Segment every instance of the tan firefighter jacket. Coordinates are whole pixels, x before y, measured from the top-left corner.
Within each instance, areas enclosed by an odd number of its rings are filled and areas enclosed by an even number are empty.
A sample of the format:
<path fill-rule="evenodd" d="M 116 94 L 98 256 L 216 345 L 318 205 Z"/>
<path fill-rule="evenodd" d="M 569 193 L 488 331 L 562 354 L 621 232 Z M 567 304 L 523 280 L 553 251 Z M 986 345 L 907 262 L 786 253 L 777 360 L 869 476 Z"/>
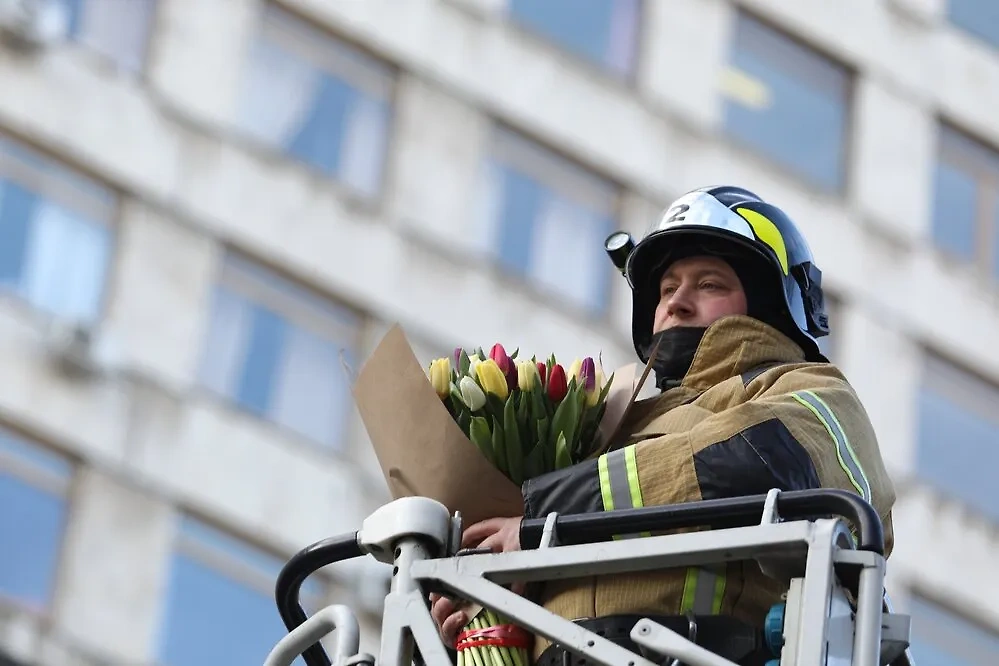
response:
<path fill-rule="evenodd" d="M 893 544 L 891 512 L 895 497 L 870 421 L 855 392 L 833 364 L 805 362 L 801 348 L 771 326 L 743 315 L 721 318 L 706 331 L 681 386 L 635 404 L 609 454 L 524 483 L 525 518 L 540 518 L 550 512 L 581 513 L 766 493 L 771 488 L 794 490 L 827 487 L 857 492 L 870 501 L 884 520 L 887 555 Z M 539 603 L 564 618 L 575 619 L 630 613 L 678 614 L 691 610 L 698 614 L 725 614 L 762 626 L 766 613 L 785 590 L 750 561 L 730 563 L 723 569 L 668 570 L 547 582 L 541 590 Z M 535 657 L 548 645 L 538 637 Z"/>

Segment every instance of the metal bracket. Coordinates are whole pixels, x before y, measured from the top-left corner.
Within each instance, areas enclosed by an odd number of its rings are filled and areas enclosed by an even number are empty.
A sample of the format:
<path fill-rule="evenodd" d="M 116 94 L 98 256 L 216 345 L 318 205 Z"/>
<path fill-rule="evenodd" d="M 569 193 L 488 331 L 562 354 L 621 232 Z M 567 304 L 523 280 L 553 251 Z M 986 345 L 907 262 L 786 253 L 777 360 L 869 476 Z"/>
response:
<path fill-rule="evenodd" d="M 403 537 L 418 537 L 436 554 L 442 554 L 451 540 L 451 518 L 447 508 L 439 502 L 425 497 L 408 497 L 396 500 L 379 508 L 362 522 L 362 528 L 358 535 L 358 542 L 364 550 L 380 561 L 389 564 L 394 564 L 393 548 Z"/>
<path fill-rule="evenodd" d="M 768 490 L 762 514 L 761 525 L 775 524 L 781 521 L 777 508 L 777 500 L 781 491 L 776 488 Z"/>
<path fill-rule="evenodd" d="M 692 611 L 687 611 L 686 616 L 688 620 L 688 634 L 687 639 L 691 642 L 696 644 L 697 636 L 697 625 L 696 618 Z M 683 666 L 682 661 L 678 658 L 673 658 L 669 666 Z"/>
<path fill-rule="evenodd" d="M 699 646 L 669 629 L 658 624 L 647 618 L 643 618 L 636 623 L 630 634 L 631 639 L 637 644 L 658 654 L 673 658 L 675 663 L 681 663 L 687 666 L 738 666 L 738 664 L 717 655 Z"/>
<path fill-rule="evenodd" d="M 551 512 L 546 517 L 539 548 L 546 548 L 558 545 L 557 540 L 556 526 L 558 516 L 557 512 Z"/>
<path fill-rule="evenodd" d="M 460 550 L 463 530 L 463 523 L 462 516 L 460 511 L 456 511 L 451 518 L 449 541 L 446 547 L 444 555 L 446 557 L 453 556 Z"/>
<path fill-rule="evenodd" d="M 334 605 L 323 608 L 313 615 L 279 641 L 267 656 L 264 666 L 291 666 L 306 648 L 317 642 L 332 631 L 337 631 L 337 637 L 334 666 L 344 666 L 348 663 L 357 663 L 356 657 L 369 655 L 358 655 L 360 633 L 357 620 L 350 608 L 342 605 Z"/>

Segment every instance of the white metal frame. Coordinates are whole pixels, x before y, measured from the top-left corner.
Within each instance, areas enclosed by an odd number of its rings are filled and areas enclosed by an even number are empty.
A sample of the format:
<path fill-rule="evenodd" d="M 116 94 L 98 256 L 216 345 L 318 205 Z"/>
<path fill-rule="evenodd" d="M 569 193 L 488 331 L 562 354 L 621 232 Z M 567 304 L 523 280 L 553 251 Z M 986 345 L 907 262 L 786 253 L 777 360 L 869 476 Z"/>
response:
<path fill-rule="evenodd" d="M 878 553 L 855 550 L 850 530 L 843 520 L 827 519 L 780 522 L 773 491 L 760 525 L 634 539 L 558 546 L 551 528 L 539 549 L 499 554 L 486 553 L 434 558 L 434 553 L 449 552 L 454 540 L 455 521 L 441 504 L 425 498 L 406 498 L 384 506 L 369 517 L 356 537 L 362 551 L 394 566 L 391 590 L 384 603 L 379 663 L 383 666 L 410 666 L 417 650 L 426 666 L 448 666 L 453 664 L 429 612 L 428 591 L 437 591 L 493 609 L 520 626 L 602 666 L 655 666 L 653 662 L 549 611 L 503 586 L 509 584 L 712 564 L 751 559 L 757 561 L 766 574 L 789 583 L 779 666 L 820 666 L 824 665 L 877 666 L 913 662 L 896 660 L 908 643 L 908 618 L 884 613 L 884 557 Z M 356 618 L 343 606 L 311 617 L 279 643 L 264 666 L 287 666 L 310 645 L 336 626 L 339 636 L 334 664 L 375 663 L 372 656 L 357 653 Z M 691 666 L 738 666 L 729 660 L 710 653 L 680 635 L 645 618 L 632 629 L 631 638 L 639 646 Z M 858 578 L 856 597 L 852 604 L 839 580 L 851 572 Z"/>

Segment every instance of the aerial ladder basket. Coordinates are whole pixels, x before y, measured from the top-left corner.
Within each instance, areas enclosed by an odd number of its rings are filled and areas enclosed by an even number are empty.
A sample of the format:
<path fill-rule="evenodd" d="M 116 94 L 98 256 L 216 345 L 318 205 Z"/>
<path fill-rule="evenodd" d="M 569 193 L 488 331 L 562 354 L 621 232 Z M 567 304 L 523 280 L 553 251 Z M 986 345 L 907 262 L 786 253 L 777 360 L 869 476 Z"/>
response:
<path fill-rule="evenodd" d="M 915 666 L 909 653 L 909 617 L 894 613 L 884 587 L 884 529 L 876 510 L 859 496 L 839 489 L 779 492 L 775 489 L 764 495 L 576 515 L 553 515 L 521 522 L 521 551 L 499 554 L 460 550 L 461 518 L 436 501 L 421 497 L 403 498 L 382 506 L 365 520 L 360 531 L 322 540 L 300 551 L 284 566 L 276 582 L 276 604 L 289 633 L 273 648 L 264 666 L 289 666 L 301 655 L 308 666 L 389 666 L 454 666 L 454 653 L 443 642 L 430 613 L 428 597 L 433 592 L 474 602 L 587 661 L 608 666 L 739 666 L 697 645 L 693 616 L 690 635 L 684 636 L 647 618 L 639 618 L 629 634 L 640 653 L 625 648 L 508 590 L 509 584 L 720 564 L 753 559 L 764 573 L 787 586 L 785 598 L 761 619 L 763 640 L 774 655 L 770 666 Z M 378 658 L 359 652 L 359 624 L 348 607 L 332 604 L 307 617 L 298 598 L 305 578 L 324 566 L 365 555 L 392 566 L 391 586 L 384 602 Z M 664 532 L 696 526 L 711 529 L 616 540 L 614 535 Z M 335 648 L 328 654 L 319 641 L 335 631 Z"/>

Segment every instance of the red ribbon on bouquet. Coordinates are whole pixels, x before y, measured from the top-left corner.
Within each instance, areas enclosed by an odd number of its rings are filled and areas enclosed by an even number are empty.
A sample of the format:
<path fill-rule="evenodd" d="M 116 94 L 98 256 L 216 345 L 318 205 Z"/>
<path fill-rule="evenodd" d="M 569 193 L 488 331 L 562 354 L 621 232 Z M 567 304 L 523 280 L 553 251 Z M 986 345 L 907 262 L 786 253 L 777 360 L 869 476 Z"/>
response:
<path fill-rule="evenodd" d="M 533 635 L 521 628 L 511 624 L 505 624 L 479 629 L 467 630 L 458 635 L 454 648 L 459 651 L 475 647 L 483 647 L 488 646 L 518 648 L 527 649 L 531 647 Z"/>

